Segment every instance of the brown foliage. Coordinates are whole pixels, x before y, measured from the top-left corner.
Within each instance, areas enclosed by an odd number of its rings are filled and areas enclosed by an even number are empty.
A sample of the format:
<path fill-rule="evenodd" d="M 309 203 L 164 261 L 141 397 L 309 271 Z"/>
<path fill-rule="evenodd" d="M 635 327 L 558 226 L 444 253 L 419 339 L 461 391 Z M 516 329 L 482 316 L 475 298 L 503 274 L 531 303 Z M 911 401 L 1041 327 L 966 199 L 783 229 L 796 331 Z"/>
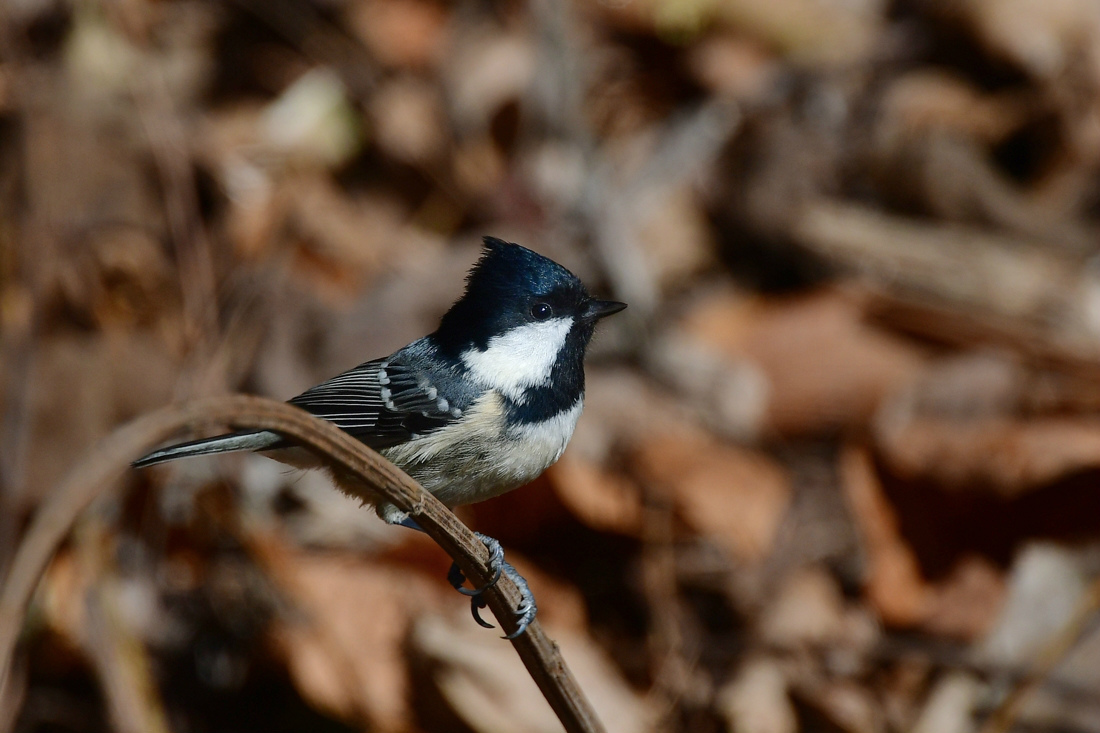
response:
<path fill-rule="evenodd" d="M 463 513 L 475 528 L 500 536 L 530 580 L 548 622 L 600 710 L 634 710 L 622 730 L 975 730 L 980 726 L 1097 730 L 1096 633 L 1074 644 L 1095 601 L 1100 393 L 1097 251 L 1100 234 L 1100 13 L 1094 0 L 663 2 L 451 4 L 426 0 L 67 3 L 25 0 L 0 7 L 0 569 L 75 458 L 120 423 L 174 400 L 243 390 L 281 398 L 430 331 L 459 289 L 482 234 L 502 236 L 545 252 L 630 309 L 601 328 L 589 358 L 587 408 L 566 457 L 535 484 Z M 433 546 L 385 527 L 317 476 L 288 473 L 259 457 L 195 461 L 128 477 L 122 490 L 88 511 L 38 589 L 14 701 L 0 701 L 0 729 L 107 730 L 123 709 L 166 729 L 543 730 L 493 634 L 479 635 L 441 579 L 448 562 Z"/>

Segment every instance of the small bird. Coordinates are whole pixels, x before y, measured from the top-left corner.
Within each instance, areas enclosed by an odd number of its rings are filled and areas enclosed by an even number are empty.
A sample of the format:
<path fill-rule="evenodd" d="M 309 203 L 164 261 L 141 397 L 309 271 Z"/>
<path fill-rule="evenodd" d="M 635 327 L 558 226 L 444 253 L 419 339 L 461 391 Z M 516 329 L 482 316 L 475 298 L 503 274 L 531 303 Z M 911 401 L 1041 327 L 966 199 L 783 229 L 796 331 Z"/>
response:
<path fill-rule="evenodd" d="M 569 442 L 582 409 L 585 387 L 583 360 L 597 321 L 625 309 L 626 303 L 593 299 L 576 275 L 555 262 L 517 244 L 486 236 L 481 256 L 468 275 L 464 294 L 443 316 L 438 329 L 388 356 L 363 363 L 302 393 L 288 402 L 338 426 L 401 468 L 450 508 L 486 500 L 528 483 L 557 461 Z M 271 431 L 249 431 L 168 446 L 133 462 L 139 468 L 189 456 L 252 450 L 298 468 L 324 467 L 314 455 Z M 478 534 L 490 551 L 495 576 L 506 572 L 525 594 L 515 637 L 533 620 L 537 607 L 524 579 L 506 562 L 497 540 Z M 385 522 L 420 528 L 395 506 L 376 496 L 371 503 Z M 462 572 L 453 566 L 449 578 L 457 590 L 471 596 L 474 618 L 487 627 L 478 615 L 483 589 L 464 589 Z M 369 487 L 356 487 L 349 494 L 370 497 Z M 337 486 L 350 479 L 334 472 Z"/>

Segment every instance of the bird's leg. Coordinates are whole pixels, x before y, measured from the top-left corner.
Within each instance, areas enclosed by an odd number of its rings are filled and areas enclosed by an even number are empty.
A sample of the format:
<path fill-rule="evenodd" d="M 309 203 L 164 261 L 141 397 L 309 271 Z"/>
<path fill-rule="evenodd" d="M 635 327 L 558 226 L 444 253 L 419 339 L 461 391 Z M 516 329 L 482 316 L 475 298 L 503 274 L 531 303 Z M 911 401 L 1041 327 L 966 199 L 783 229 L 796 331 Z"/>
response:
<path fill-rule="evenodd" d="M 502 574 L 507 576 L 521 592 L 522 601 L 516 611 L 518 618 L 518 626 L 515 632 L 504 637 L 512 640 L 522 633 L 537 614 L 537 606 L 533 595 L 526 581 L 513 566 L 505 561 L 503 549 L 498 540 L 476 531 L 476 536 L 484 543 L 490 554 L 489 566 L 492 572 L 492 578 L 484 587 L 473 589 L 464 588 L 466 578 L 456 563 L 453 563 L 448 573 L 448 580 L 457 591 L 471 598 L 471 612 L 476 622 L 486 629 L 495 627 L 481 618 L 479 611 L 487 605 L 483 595 L 484 591 L 496 584 Z M 418 531 L 425 531 L 410 517 L 406 517 L 399 525 Z"/>
<path fill-rule="evenodd" d="M 492 572 L 492 577 L 486 585 L 480 588 L 468 589 L 464 587 L 466 578 L 457 564 L 453 562 L 448 574 L 448 580 L 457 591 L 464 595 L 473 597 L 479 596 L 488 588 L 496 584 L 505 568 L 511 566 L 505 562 L 503 549 L 499 542 L 493 538 L 476 531 L 475 534 L 485 545 L 490 555 L 489 566 Z M 480 625 L 492 628 L 483 623 L 479 620 Z"/>
<path fill-rule="evenodd" d="M 463 587 L 467 579 L 456 563 L 453 563 L 448 573 L 448 580 L 456 590 L 464 595 L 475 597 L 481 595 L 486 589 L 495 585 L 504 570 L 505 565 L 503 548 L 497 540 L 481 533 L 474 534 L 484 543 L 490 554 L 489 567 L 492 572 L 492 579 L 482 588 L 470 589 Z M 407 517 L 398 524 L 420 532 L 425 532 L 412 517 Z M 491 629 L 491 625 L 487 625 L 478 617 L 475 609 L 475 617 L 481 625 Z"/>

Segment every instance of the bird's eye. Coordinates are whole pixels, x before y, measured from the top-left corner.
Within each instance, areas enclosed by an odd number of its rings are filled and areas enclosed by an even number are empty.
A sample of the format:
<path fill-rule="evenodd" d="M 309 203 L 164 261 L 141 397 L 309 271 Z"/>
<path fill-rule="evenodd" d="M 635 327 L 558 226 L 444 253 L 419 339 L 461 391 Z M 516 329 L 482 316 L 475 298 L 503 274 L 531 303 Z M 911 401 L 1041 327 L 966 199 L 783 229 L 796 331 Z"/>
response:
<path fill-rule="evenodd" d="M 532 316 L 537 320 L 545 320 L 549 318 L 553 315 L 553 310 L 549 304 L 545 303 L 536 303 L 531 310 Z"/>

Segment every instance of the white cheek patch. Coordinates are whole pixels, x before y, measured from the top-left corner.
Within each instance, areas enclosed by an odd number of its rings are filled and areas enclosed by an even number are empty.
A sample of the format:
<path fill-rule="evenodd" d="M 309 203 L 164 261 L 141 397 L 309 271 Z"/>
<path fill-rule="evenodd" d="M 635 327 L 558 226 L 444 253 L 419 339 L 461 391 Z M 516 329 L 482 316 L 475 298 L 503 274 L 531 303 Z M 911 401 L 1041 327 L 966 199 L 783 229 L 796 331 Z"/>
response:
<path fill-rule="evenodd" d="M 513 400 L 522 401 L 524 388 L 544 385 L 548 382 L 553 366 L 573 324 L 573 318 L 555 318 L 546 321 L 519 326 L 489 340 L 485 351 L 472 348 L 460 354 L 463 364 L 468 368 L 473 379 L 486 387 L 497 390 Z"/>

